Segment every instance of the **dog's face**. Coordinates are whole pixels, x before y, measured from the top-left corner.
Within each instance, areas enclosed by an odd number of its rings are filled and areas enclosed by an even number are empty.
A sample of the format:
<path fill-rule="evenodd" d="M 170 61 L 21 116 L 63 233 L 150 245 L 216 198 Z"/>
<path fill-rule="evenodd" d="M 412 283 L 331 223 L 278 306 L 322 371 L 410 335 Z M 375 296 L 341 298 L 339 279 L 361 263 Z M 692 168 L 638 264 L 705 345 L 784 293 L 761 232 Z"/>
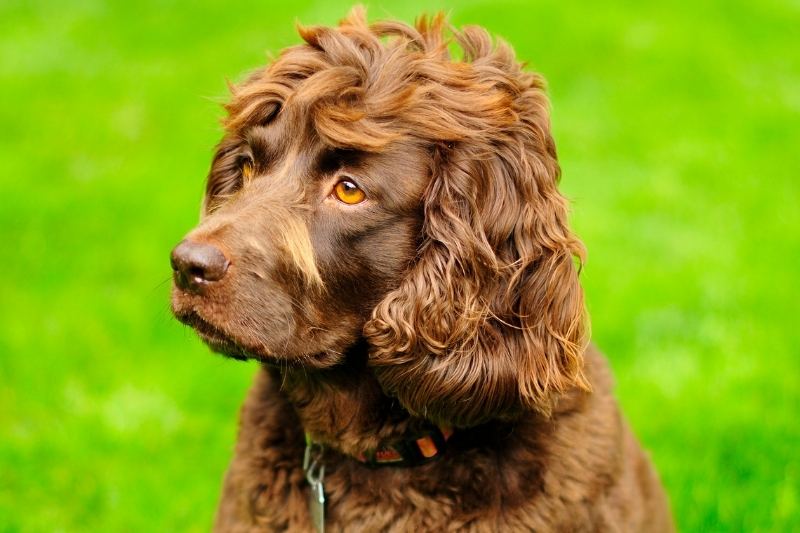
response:
<path fill-rule="evenodd" d="M 582 245 L 568 230 L 566 202 L 557 190 L 558 169 L 541 78 L 521 70 L 508 46 L 494 47 L 485 31 L 473 27 L 453 35 L 463 51 L 463 61 L 450 59 L 443 18 L 422 19 L 415 28 L 391 21 L 368 26 L 357 10 L 337 28 L 300 29 L 306 44 L 285 50 L 275 62 L 233 89 L 225 135 L 212 164 L 201 222 L 172 253 L 175 282 L 172 303 L 177 318 L 194 327 L 211 348 L 235 357 L 324 368 L 342 362 L 344 353 L 355 344 L 369 346 L 369 364 L 386 393 L 396 396 L 409 412 L 444 423 L 468 426 L 491 418 L 511 417 L 524 408 L 547 410 L 553 395 L 584 384 L 581 369 L 584 333 L 583 300 L 573 256 L 582 257 Z"/>
<path fill-rule="evenodd" d="M 299 361 L 314 366 L 338 363 L 343 352 L 357 340 L 374 306 L 399 280 L 416 252 L 422 219 L 420 199 L 429 179 L 430 151 L 416 141 L 395 141 L 380 153 L 334 147 L 321 140 L 302 112 L 283 102 L 281 111 L 269 120 L 253 125 L 247 123 L 229 132 L 217 151 L 209 177 L 203 220 L 173 253 L 175 263 L 190 263 L 176 270 L 173 308 L 179 319 L 195 327 L 203 339 L 214 349 L 238 357 L 252 357 L 267 361 Z M 228 267 L 218 279 L 205 279 L 201 271 L 210 245 L 218 250 Z"/>

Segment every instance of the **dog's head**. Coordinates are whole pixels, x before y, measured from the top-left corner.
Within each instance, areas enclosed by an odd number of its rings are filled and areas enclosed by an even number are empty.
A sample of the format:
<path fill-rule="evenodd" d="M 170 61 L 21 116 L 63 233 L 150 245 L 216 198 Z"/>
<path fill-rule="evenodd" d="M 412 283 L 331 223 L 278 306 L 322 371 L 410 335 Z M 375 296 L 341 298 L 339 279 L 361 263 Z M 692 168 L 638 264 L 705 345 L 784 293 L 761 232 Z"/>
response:
<path fill-rule="evenodd" d="M 452 425 L 471 425 L 493 418 L 509 418 L 524 409 L 547 410 L 555 394 L 586 385 L 582 372 L 585 325 L 583 299 L 574 258 L 582 259 L 583 248 L 567 227 L 567 203 L 557 190 L 559 172 L 542 79 L 523 70 L 506 44 L 493 45 L 486 31 L 473 27 L 451 32 L 464 57 L 451 59 L 443 17 L 420 20 L 414 28 L 394 21 L 367 25 L 363 11 L 356 10 L 336 28 L 314 27 L 299 30 L 305 44 L 285 50 L 273 63 L 233 89 L 223 138 L 211 165 L 201 222 L 172 253 L 175 282 L 172 303 L 176 317 L 193 326 L 212 348 L 236 357 L 318 368 L 339 364 L 353 345 L 369 345 L 369 362 L 383 388 L 413 414 Z"/>

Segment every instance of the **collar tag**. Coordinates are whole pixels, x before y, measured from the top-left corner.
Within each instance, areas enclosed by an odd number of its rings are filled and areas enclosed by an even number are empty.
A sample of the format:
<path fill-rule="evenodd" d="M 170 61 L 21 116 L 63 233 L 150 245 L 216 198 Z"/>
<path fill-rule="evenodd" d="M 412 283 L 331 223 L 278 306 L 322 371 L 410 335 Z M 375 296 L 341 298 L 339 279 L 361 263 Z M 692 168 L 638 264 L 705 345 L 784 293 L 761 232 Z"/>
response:
<path fill-rule="evenodd" d="M 306 479 L 309 484 L 308 502 L 309 508 L 309 512 L 312 524 L 318 533 L 324 533 L 325 511 L 325 498 L 323 481 L 324 479 L 325 468 L 322 458 L 324 450 L 322 445 L 314 442 L 307 436 L 303 464 Z"/>

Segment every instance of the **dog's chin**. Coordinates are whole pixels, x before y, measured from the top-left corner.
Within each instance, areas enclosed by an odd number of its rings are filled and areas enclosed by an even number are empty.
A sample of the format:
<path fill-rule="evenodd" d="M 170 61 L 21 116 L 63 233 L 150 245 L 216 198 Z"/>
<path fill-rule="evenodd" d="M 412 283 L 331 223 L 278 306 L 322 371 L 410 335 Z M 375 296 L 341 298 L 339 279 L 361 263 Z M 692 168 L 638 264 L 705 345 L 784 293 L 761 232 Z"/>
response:
<path fill-rule="evenodd" d="M 324 349 L 316 350 L 311 353 L 294 355 L 286 354 L 275 354 L 263 348 L 258 348 L 249 346 L 221 328 L 213 324 L 194 311 L 187 312 L 175 312 L 175 316 L 180 322 L 193 328 L 202 341 L 213 351 L 227 357 L 239 360 L 255 360 L 265 365 L 284 367 L 288 365 L 297 365 L 320 369 L 334 366 L 340 362 L 340 352 L 333 350 Z"/>
<path fill-rule="evenodd" d="M 188 312 L 176 312 L 175 315 L 180 322 L 193 328 L 202 341 L 213 351 L 225 356 L 240 360 L 255 359 L 261 360 L 264 356 L 246 348 L 232 336 L 228 334 L 221 329 L 199 316 L 195 311 Z"/>

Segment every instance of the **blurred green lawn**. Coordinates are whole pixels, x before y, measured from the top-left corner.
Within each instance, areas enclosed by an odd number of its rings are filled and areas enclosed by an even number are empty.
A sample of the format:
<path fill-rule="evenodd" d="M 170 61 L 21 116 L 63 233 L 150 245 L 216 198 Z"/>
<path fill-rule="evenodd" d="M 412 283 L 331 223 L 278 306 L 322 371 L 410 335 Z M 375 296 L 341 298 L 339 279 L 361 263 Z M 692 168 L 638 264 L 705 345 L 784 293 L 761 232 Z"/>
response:
<path fill-rule="evenodd" d="M 204 531 L 210 527 L 222 475 L 234 443 L 237 410 L 256 367 L 211 356 L 194 335 L 173 321 L 168 310 L 169 250 L 195 221 L 226 90 L 226 82 L 263 63 L 265 53 L 298 42 L 293 23 L 335 23 L 350 7 L 344 2 L 95 2 L 45 3 L 3 0 L 0 8 L 0 531 Z M 419 11 L 446 8 L 456 24 L 479 23 L 513 43 L 519 55 L 549 79 L 555 132 L 564 171 L 563 188 L 574 201 L 573 223 L 590 250 L 584 276 L 596 343 L 608 354 L 616 373 L 618 395 L 634 428 L 652 454 L 670 494 L 679 526 L 685 531 L 800 531 L 800 332 L 797 289 L 800 270 L 800 49 L 797 38 L 800 16 L 798 2 L 663 2 L 647 7 L 638 1 L 586 6 L 563 2 L 411 1 L 370 6 L 371 18 L 391 16 L 411 20 Z"/>

